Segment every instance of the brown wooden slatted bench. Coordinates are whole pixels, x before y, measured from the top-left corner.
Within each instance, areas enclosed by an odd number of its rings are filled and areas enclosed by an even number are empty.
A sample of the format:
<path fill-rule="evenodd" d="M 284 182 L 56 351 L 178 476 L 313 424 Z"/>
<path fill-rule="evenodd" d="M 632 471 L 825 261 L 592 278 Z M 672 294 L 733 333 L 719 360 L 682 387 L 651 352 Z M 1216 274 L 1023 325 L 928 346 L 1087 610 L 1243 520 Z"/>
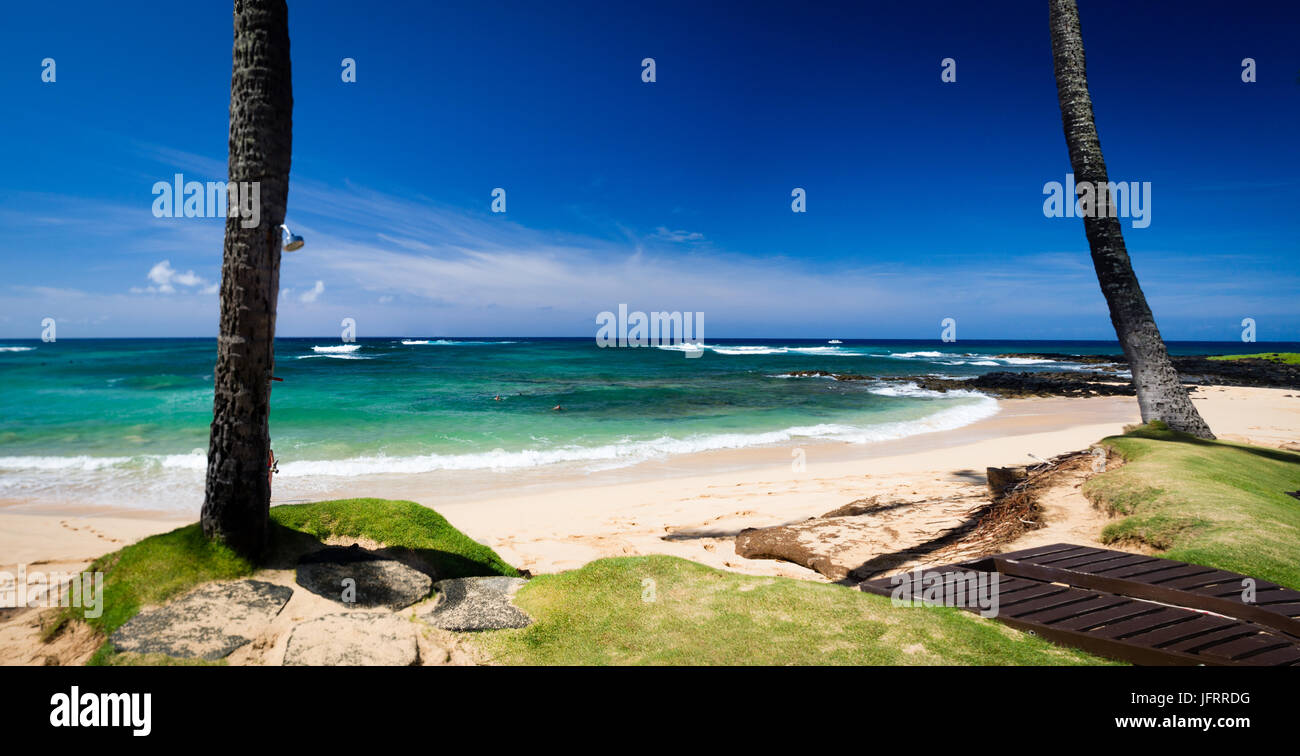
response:
<path fill-rule="evenodd" d="M 1244 601 L 1246 575 L 1166 559 L 1069 544 L 1054 544 L 926 570 L 927 574 L 997 573 L 998 621 L 1058 643 L 1076 647 L 1100 655 L 1145 665 L 1215 665 L 1300 666 L 1300 592 L 1266 581 L 1254 579 L 1254 602 Z M 895 579 L 887 577 L 860 583 L 859 589 L 885 596 L 894 595 Z"/>

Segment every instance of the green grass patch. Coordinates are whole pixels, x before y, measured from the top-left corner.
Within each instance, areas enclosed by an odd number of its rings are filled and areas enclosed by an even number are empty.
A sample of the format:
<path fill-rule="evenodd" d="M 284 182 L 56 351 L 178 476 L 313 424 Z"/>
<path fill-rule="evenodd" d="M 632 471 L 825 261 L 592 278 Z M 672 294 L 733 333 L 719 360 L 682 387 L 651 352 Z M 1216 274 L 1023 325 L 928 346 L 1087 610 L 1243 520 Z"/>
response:
<path fill-rule="evenodd" d="M 1136 542 L 1161 551 L 1166 557 L 1250 575 L 1300 590 L 1300 501 L 1285 493 L 1300 490 L 1300 454 L 1277 449 L 1220 441 L 1206 441 L 1152 423 L 1101 441 L 1125 458 L 1125 466 L 1093 477 L 1082 490 L 1093 501 L 1125 517 L 1103 529 L 1102 540 L 1107 543 Z"/>
<path fill-rule="evenodd" d="M 194 523 L 163 534 L 152 536 L 96 560 L 86 571 L 104 573 L 103 613 L 97 618 L 87 618 L 86 622 L 105 635 L 110 634 L 132 617 L 145 605 L 160 603 L 201 583 L 217 580 L 237 579 L 251 574 L 256 569 L 253 564 L 224 545 L 205 538 L 199 525 Z M 80 609 L 68 609 L 79 615 Z"/>
<path fill-rule="evenodd" d="M 894 607 L 889 599 L 844 587 L 791 579 L 755 577 L 726 572 L 676 557 L 650 556 L 602 559 L 574 571 L 536 577 L 520 590 L 514 601 L 537 620 L 530 628 L 475 634 L 466 640 L 492 663 L 538 665 L 1062 665 L 1109 663 L 1076 650 L 1060 647 L 961 610 L 936 607 Z"/>
<path fill-rule="evenodd" d="M 434 511 L 413 502 L 376 499 L 347 499 L 271 508 L 273 551 L 276 540 L 306 534 L 322 541 L 335 537 L 364 538 L 391 547 L 411 550 L 443 578 L 481 575 L 519 575 L 491 549 L 467 537 Z M 106 637 L 146 606 L 160 604 L 206 582 L 244 578 L 254 573 L 258 566 L 221 544 L 205 538 L 198 522 L 163 534 L 152 536 L 97 559 L 86 571 L 104 573 L 103 613 L 98 618 L 85 618 L 81 609 L 68 607 L 44 633 L 48 640 L 71 622 L 82 620 Z M 106 641 L 89 663 L 96 664 L 133 663 L 112 652 Z"/>
<path fill-rule="evenodd" d="M 1289 353 L 1271 352 L 1269 353 L 1260 353 L 1240 355 L 1230 355 L 1212 356 L 1207 359 L 1214 360 L 1231 361 L 1247 359 L 1256 359 L 1267 360 L 1287 364 L 1300 365 L 1300 353 Z"/>
<path fill-rule="evenodd" d="M 271 509 L 271 521 L 284 527 L 311 535 L 322 540 L 332 537 L 365 538 L 393 547 L 411 550 L 423 559 L 440 578 L 495 575 L 518 576 L 518 572 L 488 547 L 473 540 L 455 528 L 437 512 L 413 502 L 364 498 L 279 506 Z"/>

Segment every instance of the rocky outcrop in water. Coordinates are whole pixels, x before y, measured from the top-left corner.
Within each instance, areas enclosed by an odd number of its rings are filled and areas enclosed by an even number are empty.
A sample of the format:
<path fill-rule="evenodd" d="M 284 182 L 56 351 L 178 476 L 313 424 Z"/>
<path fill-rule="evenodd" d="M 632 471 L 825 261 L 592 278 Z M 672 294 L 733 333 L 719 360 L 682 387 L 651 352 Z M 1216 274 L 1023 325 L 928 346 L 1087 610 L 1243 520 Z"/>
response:
<path fill-rule="evenodd" d="M 932 376 L 875 376 L 835 373 L 818 370 L 805 370 L 788 373 L 793 377 L 823 377 L 841 381 L 872 381 L 910 383 L 927 390 L 942 392 L 953 390 L 965 390 L 976 391 L 1003 398 L 1038 396 L 1091 396 L 1134 395 L 1134 389 L 1128 381 L 1118 376 L 1076 371 L 1028 372 L 999 371 L 964 379 L 939 378 Z"/>
<path fill-rule="evenodd" d="M 1170 358 L 1184 383 L 1208 385 L 1224 385 L 1300 389 L 1300 366 L 1256 358 L 1229 360 L 1220 360 L 1198 355 L 1177 355 Z M 1123 355 L 1074 355 L 1059 353 L 1012 353 L 995 355 L 1000 358 L 1030 358 L 1099 366 L 1097 370 L 1127 370 L 1127 362 Z"/>
<path fill-rule="evenodd" d="M 838 381 L 870 381 L 911 383 L 930 391 L 972 390 L 1002 398 L 1046 396 L 1082 397 L 1097 396 L 1134 396 L 1135 391 L 1127 376 L 1116 374 L 1127 369 L 1127 363 L 1121 355 L 1074 355 L 1059 353 L 1007 353 L 995 357 L 1047 360 L 1093 366 L 1091 370 L 996 371 L 969 378 L 942 378 L 925 375 L 901 376 L 876 376 L 815 370 L 792 371 L 787 375 L 798 378 L 828 378 Z M 1203 356 L 1173 356 L 1172 360 L 1185 385 L 1218 385 L 1300 389 L 1300 367 L 1262 359 L 1213 360 Z"/>
<path fill-rule="evenodd" d="M 972 390 L 1004 398 L 1043 396 L 1087 397 L 1092 396 L 1135 396 L 1135 389 L 1127 380 L 1110 375 L 1072 371 L 1048 372 L 1021 372 L 997 371 L 967 379 L 947 379 L 921 376 L 911 379 L 921 388 L 943 392 L 951 390 Z"/>
<path fill-rule="evenodd" d="M 1300 366 L 1260 359 L 1222 360 L 1212 360 L 1199 356 L 1180 356 L 1171 358 L 1184 383 L 1300 389 Z"/>
<path fill-rule="evenodd" d="M 795 377 L 799 378 L 808 377 L 820 377 L 831 378 L 837 381 L 887 380 L 891 380 L 888 378 L 880 378 L 873 376 L 856 374 L 834 373 L 822 370 L 796 370 L 785 374 L 791 377 Z"/>

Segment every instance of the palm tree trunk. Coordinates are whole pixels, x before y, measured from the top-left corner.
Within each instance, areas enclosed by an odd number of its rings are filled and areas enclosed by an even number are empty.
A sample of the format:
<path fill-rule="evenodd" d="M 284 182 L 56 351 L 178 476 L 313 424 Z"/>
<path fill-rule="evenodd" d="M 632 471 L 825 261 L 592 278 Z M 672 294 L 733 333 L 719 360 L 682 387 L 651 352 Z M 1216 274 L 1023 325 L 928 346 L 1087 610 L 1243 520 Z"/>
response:
<path fill-rule="evenodd" d="M 1099 283 L 1108 305 L 1112 323 L 1130 367 L 1143 421 L 1163 420 L 1171 428 L 1203 438 L 1215 438 L 1179 380 L 1131 264 L 1122 235 L 1119 218 L 1108 212 L 1097 212 L 1083 221 Z M 1084 50 L 1076 0 L 1049 0 L 1051 36 L 1058 98 L 1072 168 L 1078 183 L 1090 182 L 1105 194 L 1108 178 L 1096 128 L 1087 81 Z M 1099 207 L 1110 207 L 1109 197 L 1104 205 Z"/>
<path fill-rule="evenodd" d="M 292 94 L 286 0 L 235 0 L 231 93 L 228 172 L 231 189 L 243 182 L 259 182 L 260 219 L 256 227 L 243 228 L 243 217 L 227 217 L 220 296 L 221 306 L 217 361 L 214 373 L 214 417 L 211 426 L 205 496 L 201 517 L 204 534 L 222 541 L 243 554 L 257 556 L 265 549 L 268 531 L 270 492 L 267 470 L 269 450 L 268 418 L 281 247 L 279 227 L 285 217 L 292 141 Z"/>

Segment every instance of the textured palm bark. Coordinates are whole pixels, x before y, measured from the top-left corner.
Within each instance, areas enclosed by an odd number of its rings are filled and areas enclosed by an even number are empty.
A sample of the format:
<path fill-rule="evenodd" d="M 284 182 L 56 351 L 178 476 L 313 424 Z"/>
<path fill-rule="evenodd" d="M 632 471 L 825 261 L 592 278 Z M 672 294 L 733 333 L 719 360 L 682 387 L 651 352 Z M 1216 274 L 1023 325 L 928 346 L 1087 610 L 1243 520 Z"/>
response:
<path fill-rule="evenodd" d="M 240 216 L 226 218 L 220 301 L 221 306 L 217 361 L 214 373 L 214 415 L 211 427 L 205 494 L 200 523 L 206 536 L 220 540 L 245 555 L 258 556 L 266 545 L 269 517 L 270 487 L 268 479 L 270 380 L 274 363 L 273 347 L 281 252 L 279 227 L 285 217 L 292 141 L 292 93 L 286 0 L 235 0 L 231 93 L 228 173 L 232 188 L 240 182 L 260 182 L 260 222 L 256 227 L 242 228 Z"/>
<path fill-rule="evenodd" d="M 1100 287 L 1107 302 L 1112 323 L 1130 367 L 1143 421 L 1161 420 L 1174 429 L 1203 438 L 1215 438 L 1179 380 L 1130 261 L 1122 235 L 1119 218 L 1099 212 L 1083 221 Z M 1051 37 L 1059 104 L 1072 168 L 1077 183 L 1091 182 L 1104 194 L 1108 178 L 1096 128 L 1087 81 L 1084 51 L 1076 0 L 1049 0 Z"/>

